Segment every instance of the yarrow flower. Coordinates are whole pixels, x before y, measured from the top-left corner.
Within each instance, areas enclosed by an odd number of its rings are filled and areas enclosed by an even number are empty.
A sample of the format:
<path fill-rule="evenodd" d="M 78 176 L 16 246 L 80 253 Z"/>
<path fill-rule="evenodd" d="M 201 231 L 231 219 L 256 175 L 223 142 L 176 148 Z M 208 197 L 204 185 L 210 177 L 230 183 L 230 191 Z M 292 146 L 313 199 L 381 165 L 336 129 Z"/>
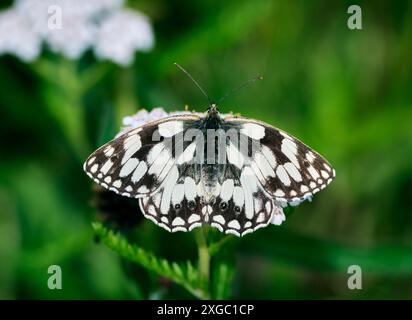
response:
<path fill-rule="evenodd" d="M 15 0 L 14 5 L 9 9 L 0 13 L 0 54 L 8 53 L 14 55 L 27 62 L 36 60 L 41 52 L 41 46 L 44 42 L 51 51 L 62 55 L 69 59 L 77 59 L 83 55 L 86 50 L 92 49 L 98 59 L 106 59 L 120 65 L 128 65 L 133 63 L 135 51 L 149 51 L 154 46 L 154 37 L 152 27 L 148 18 L 138 11 L 123 8 L 124 0 L 25 0 Z"/>

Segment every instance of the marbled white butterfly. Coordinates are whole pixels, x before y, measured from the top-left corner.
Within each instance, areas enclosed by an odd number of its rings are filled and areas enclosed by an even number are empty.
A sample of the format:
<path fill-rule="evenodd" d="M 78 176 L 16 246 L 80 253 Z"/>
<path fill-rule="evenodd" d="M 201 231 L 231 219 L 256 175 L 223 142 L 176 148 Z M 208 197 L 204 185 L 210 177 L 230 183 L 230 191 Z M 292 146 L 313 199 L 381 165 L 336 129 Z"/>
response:
<path fill-rule="evenodd" d="M 211 103 L 206 113 L 189 113 L 167 117 L 147 123 L 124 133 L 101 147 L 91 154 L 84 164 L 84 170 L 96 183 L 123 196 L 138 198 L 140 207 L 145 216 L 168 231 L 189 231 L 206 223 L 226 233 L 241 236 L 254 231 L 271 223 L 279 225 L 286 219 L 282 208 L 288 205 L 296 205 L 312 196 L 330 183 L 335 176 L 335 171 L 323 157 L 295 138 L 283 131 L 263 122 L 229 114 L 220 114 L 216 104 Z"/>

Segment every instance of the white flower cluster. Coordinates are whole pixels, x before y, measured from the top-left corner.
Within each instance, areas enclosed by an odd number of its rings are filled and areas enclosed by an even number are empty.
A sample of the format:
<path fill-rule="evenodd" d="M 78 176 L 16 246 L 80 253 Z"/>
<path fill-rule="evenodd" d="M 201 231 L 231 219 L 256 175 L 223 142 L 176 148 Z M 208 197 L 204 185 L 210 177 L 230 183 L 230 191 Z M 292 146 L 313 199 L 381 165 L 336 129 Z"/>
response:
<path fill-rule="evenodd" d="M 98 59 L 106 59 L 121 65 L 128 65 L 133 63 L 135 51 L 148 51 L 154 46 L 154 37 L 152 27 L 148 18 L 141 13 L 131 9 L 123 9 L 124 0 L 16 0 L 11 8 L 0 13 L 0 54 L 9 53 L 15 55 L 24 61 L 32 61 L 37 59 L 41 52 L 43 42 L 54 52 L 60 54 L 70 59 L 78 59 L 87 49 L 92 49 Z"/>
<path fill-rule="evenodd" d="M 116 136 L 117 137 L 127 132 L 132 129 L 136 128 L 147 123 L 151 121 L 158 120 L 170 116 L 182 114 L 189 114 L 192 112 L 186 111 L 178 111 L 167 113 L 163 108 L 159 107 L 160 108 L 155 108 L 150 112 L 144 109 L 140 110 L 135 114 L 130 116 L 123 117 L 123 126 L 120 131 Z"/>

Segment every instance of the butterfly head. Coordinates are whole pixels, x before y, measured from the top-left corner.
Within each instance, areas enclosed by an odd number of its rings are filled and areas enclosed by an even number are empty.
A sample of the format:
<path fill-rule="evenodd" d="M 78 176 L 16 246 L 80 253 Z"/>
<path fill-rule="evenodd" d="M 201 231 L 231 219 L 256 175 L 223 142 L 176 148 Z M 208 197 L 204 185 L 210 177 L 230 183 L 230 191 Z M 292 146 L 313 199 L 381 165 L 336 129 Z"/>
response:
<path fill-rule="evenodd" d="M 216 104 L 215 103 L 211 103 L 208 108 L 207 112 L 209 116 L 213 115 L 217 115 L 219 114 L 219 110 Z"/>

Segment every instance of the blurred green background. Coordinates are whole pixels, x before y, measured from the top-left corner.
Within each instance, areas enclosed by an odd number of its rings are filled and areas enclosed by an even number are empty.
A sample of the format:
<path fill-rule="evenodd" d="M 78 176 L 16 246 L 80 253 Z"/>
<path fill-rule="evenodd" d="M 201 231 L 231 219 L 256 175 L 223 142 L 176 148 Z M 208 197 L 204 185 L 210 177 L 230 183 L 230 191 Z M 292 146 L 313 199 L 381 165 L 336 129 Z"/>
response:
<path fill-rule="evenodd" d="M 97 211 L 92 205 L 92 182 L 82 171 L 82 162 L 93 150 L 113 137 L 121 125 L 121 118 L 143 108 L 164 107 L 167 111 L 182 110 L 185 104 L 200 112 L 208 106 L 196 87 L 172 64 L 179 61 L 204 86 L 212 97 L 218 98 L 243 81 L 258 75 L 264 76 L 264 80 L 228 98 L 219 108 L 224 112 L 234 111 L 251 118 L 260 119 L 291 133 L 325 156 L 336 167 L 337 179 L 311 201 L 299 206 L 281 227 L 269 226 L 236 242 L 236 267 L 232 298 L 293 299 L 329 299 L 412 298 L 412 3 L 408 1 L 355 1 L 363 10 L 363 30 L 349 30 L 347 25 L 349 1 L 269 1 L 219 0 L 175 1 L 129 1 L 127 5 L 143 12 L 151 19 L 156 40 L 155 48 L 149 53 L 137 53 L 134 65 L 126 68 L 107 62 L 98 62 L 87 52 L 80 61 L 69 61 L 45 50 L 40 61 L 27 64 L 10 55 L 0 56 L 0 298 L 57 299 L 140 299 L 162 297 L 177 298 L 190 297 L 187 293 L 161 281 L 141 268 L 124 262 L 114 253 L 94 240 L 91 222 L 96 219 Z M 179 261 L 196 257 L 192 234 L 170 234 L 144 219 L 132 231 L 138 244 L 161 255 Z M 63 290 L 49 290 L 47 268 L 54 264 L 61 265 L 63 274 Z M 358 265 L 362 268 L 363 290 L 349 290 L 347 285 L 349 265 Z M 97 70 L 85 90 L 79 89 L 82 70 Z"/>

